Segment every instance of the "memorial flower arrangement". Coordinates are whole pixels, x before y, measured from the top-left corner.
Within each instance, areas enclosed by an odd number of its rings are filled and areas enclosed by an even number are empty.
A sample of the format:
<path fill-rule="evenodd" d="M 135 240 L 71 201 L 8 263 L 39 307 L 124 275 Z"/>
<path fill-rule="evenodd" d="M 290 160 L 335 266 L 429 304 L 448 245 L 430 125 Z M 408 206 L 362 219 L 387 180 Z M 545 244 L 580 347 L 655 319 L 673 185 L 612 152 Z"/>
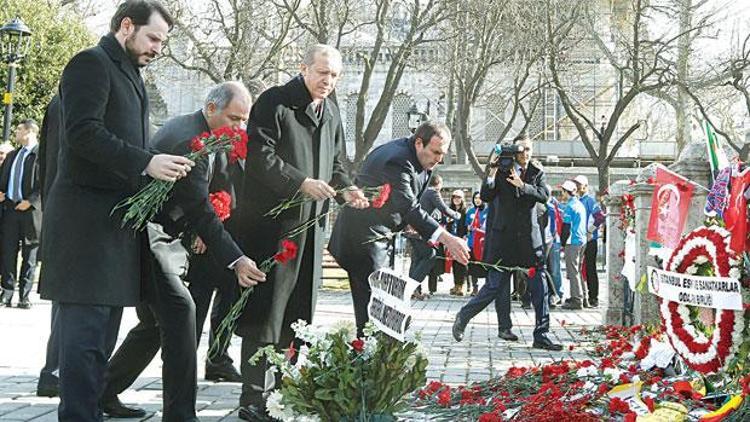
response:
<path fill-rule="evenodd" d="M 750 375 L 717 384 L 688 368 L 682 369 L 672 353 L 667 355 L 668 359 L 655 365 L 642 365 L 647 355 L 670 348 L 659 327 L 644 327 L 603 326 L 583 333 L 588 341 L 578 347 L 590 348 L 590 360 L 562 360 L 532 367 L 511 367 L 501 375 L 487 381 L 468 385 L 451 386 L 434 380 L 412 394 L 411 407 L 416 411 L 430 415 L 430 420 L 445 421 L 545 421 L 549 422 L 570 421 L 624 421 L 629 422 L 696 421 L 707 422 L 747 420 L 750 415 L 750 406 L 744 398 L 750 391 Z"/>
<path fill-rule="evenodd" d="M 172 190 L 176 182 L 153 179 L 147 185 L 135 194 L 118 203 L 112 210 L 112 215 L 119 210 L 124 210 L 125 212 L 122 218 L 122 227 L 129 225 L 136 231 L 142 230 L 153 218 L 170 198 Z M 239 159 L 245 159 L 247 154 L 247 135 L 245 131 L 228 127 L 223 127 L 210 132 L 205 132 L 192 139 L 190 143 L 190 152 L 184 156 L 195 162 L 208 159 L 211 154 L 228 152 L 230 161 L 235 161 Z"/>
<path fill-rule="evenodd" d="M 356 327 L 350 322 L 341 322 L 328 329 L 310 325 L 301 320 L 292 324 L 296 337 L 307 345 L 299 352 L 292 347 L 284 353 L 276 351 L 273 345 L 260 350 L 249 361 L 256 365 L 263 357 L 282 374 L 282 386 L 267 398 L 266 406 L 270 416 L 283 421 L 396 421 L 394 414 L 406 408 L 405 397 L 425 383 L 427 360 L 418 341 L 399 342 L 367 325 L 364 338 L 356 338 Z"/>
<path fill-rule="evenodd" d="M 702 373 L 714 373 L 731 368 L 738 363 L 735 357 L 744 341 L 746 324 L 745 310 L 717 310 L 712 326 L 698 318 L 699 309 L 711 310 L 659 299 L 660 311 L 663 328 L 670 342 L 689 367 Z M 666 270 L 693 275 L 730 277 L 737 279 L 741 277 L 738 257 L 729 247 L 730 237 L 728 232 L 717 225 L 697 228 L 682 239 L 666 264 Z M 743 354 L 747 358 L 748 343 Z"/>
<path fill-rule="evenodd" d="M 220 350 L 224 350 L 231 340 L 232 335 L 236 327 L 237 321 L 244 310 L 250 295 L 254 289 L 252 286 L 247 288 L 241 288 L 242 291 L 240 296 L 230 309 L 227 315 L 220 324 L 214 339 L 209 348 L 208 355 L 210 361 Z M 260 271 L 267 273 L 276 265 L 281 264 L 285 264 L 296 257 L 298 250 L 298 245 L 294 242 L 285 238 L 281 243 L 278 252 L 271 257 L 263 261 L 258 267 Z"/>

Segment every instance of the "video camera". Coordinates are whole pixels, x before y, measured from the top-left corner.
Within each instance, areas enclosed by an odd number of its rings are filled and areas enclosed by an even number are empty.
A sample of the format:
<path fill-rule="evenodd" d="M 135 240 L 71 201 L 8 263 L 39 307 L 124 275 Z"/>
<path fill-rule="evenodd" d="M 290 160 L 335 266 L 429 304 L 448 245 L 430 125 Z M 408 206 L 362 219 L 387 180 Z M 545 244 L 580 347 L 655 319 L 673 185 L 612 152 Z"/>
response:
<path fill-rule="evenodd" d="M 523 153 L 525 150 L 523 146 L 515 144 L 496 144 L 494 150 L 497 157 L 495 161 L 490 161 L 490 167 L 498 167 L 498 171 L 502 173 L 509 173 L 512 168 L 515 161 L 516 154 Z"/>

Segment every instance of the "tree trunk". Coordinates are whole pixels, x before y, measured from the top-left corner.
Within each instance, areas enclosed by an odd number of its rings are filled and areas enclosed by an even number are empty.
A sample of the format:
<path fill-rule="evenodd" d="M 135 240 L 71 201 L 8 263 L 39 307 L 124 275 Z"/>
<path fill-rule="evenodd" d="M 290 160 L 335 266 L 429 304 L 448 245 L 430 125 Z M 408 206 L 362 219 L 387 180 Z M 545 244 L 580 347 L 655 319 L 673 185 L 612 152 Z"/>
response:
<path fill-rule="evenodd" d="M 597 193 L 600 193 L 609 188 L 610 180 L 610 166 L 605 159 L 600 159 L 595 163 L 598 171 L 598 182 L 599 184 Z"/>

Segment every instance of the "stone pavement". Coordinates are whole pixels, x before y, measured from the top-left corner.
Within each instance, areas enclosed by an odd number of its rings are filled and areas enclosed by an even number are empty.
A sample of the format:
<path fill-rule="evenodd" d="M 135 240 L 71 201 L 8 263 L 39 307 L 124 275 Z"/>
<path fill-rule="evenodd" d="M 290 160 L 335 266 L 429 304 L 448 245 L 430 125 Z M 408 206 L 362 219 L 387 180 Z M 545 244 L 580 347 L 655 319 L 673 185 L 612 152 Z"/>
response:
<path fill-rule="evenodd" d="M 453 384 L 462 384 L 484 380 L 502 373 L 511 366 L 526 366 L 566 358 L 585 359 L 585 351 L 581 348 L 559 352 L 535 350 L 530 347 L 534 323 L 533 310 L 523 310 L 517 302 L 513 302 L 512 317 L 515 332 L 521 337 L 518 343 L 509 343 L 498 339 L 494 306 L 491 305 L 468 325 L 463 342 L 457 343 L 452 339 L 451 327 L 455 314 L 469 298 L 449 296 L 447 292 L 452 285 L 449 276 L 443 276 L 446 280 L 439 284 L 438 294 L 427 300 L 414 302 L 414 329 L 422 331 L 423 344 L 429 355 L 428 379 Z M 30 421 L 41 422 L 56 421 L 57 399 L 40 398 L 35 396 L 37 377 L 44 360 L 46 342 L 49 331 L 49 303 L 34 297 L 32 310 L 0 308 L 0 421 Z M 201 421 L 238 421 L 237 410 L 240 384 L 203 382 L 203 368 L 200 364 L 197 407 Z M 120 396 L 123 402 L 145 408 L 149 413 L 144 420 L 151 422 L 160 421 L 161 398 L 160 359 L 155 359 L 130 390 Z M 551 337 L 565 344 L 577 344 L 578 331 L 583 327 L 594 327 L 601 323 L 600 310 L 567 311 L 553 310 L 551 314 Z M 323 290 L 319 296 L 315 324 L 327 325 L 342 319 L 354 319 L 349 291 Z M 120 334 L 120 341 L 137 322 L 133 308 L 125 310 Z M 229 352 L 236 362 L 239 358 L 240 339 L 234 338 Z M 199 363 L 206 357 L 208 336 L 204 334 L 199 349 Z M 600 298 L 607 299 L 606 286 L 603 282 Z M 600 280 L 607 280 L 601 273 Z"/>

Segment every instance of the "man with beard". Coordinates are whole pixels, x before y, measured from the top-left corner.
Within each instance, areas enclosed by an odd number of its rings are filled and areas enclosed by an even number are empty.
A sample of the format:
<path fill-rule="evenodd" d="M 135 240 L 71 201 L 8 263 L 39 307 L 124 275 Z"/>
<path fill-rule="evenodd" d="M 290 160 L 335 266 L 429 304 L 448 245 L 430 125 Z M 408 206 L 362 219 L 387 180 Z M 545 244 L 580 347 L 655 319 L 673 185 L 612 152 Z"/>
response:
<path fill-rule="evenodd" d="M 248 127 L 249 143 L 242 198 L 239 202 L 240 209 L 239 222 L 243 239 L 243 250 L 258 263 L 276 254 L 285 233 L 306 221 L 323 215 L 329 207 L 328 200 L 335 197 L 354 207 L 365 207 L 369 204 L 360 189 L 342 189 L 351 185 L 342 165 L 343 130 L 338 108 L 328 97 L 334 89 L 342 68 L 341 54 L 328 45 L 317 45 L 308 50 L 301 65 L 301 74 L 282 86 L 273 87 L 261 94 L 252 108 Z M 260 421 L 267 420 L 263 398 L 266 371 L 264 367 L 248 365 L 248 360 L 259 348 L 273 343 L 279 348 L 288 348 L 295 335 L 289 325 L 299 319 L 311 322 L 322 271 L 323 221 L 291 239 L 299 245 L 298 256 L 283 265 L 276 265 L 268 275 L 268 281 L 255 289 L 238 324 L 238 334 L 242 337 L 241 370 L 243 381 L 239 417 L 245 420 Z M 288 210 L 276 218 L 264 216 L 269 210 L 299 193 L 312 200 L 299 207 Z"/>
<path fill-rule="evenodd" d="M 107 362 L 116 342 L 123 306 L 135 306 L 142 298 L 142 281 L 148 272 L 148 254 L 145 236 L 121 226 L 121 214 L 109 215 L 115 205 L 138 191 L 146 181 L 146 175 L 159 180 L 174 181 L 186 175 L 194 163 L 181 156 L 154 154 L 146 150 L 149 129 L 148 100 L 140 70 L 159 54 L 172 24 L 172 17 L 156 0 L 128 0 L 119 5 L 110 25 L 110 33 L 102 38 L 98 45 L 75 55 L 64 69 L 59 90 L 61 100 L 63 136 L 56 176 L 46 204 L 43 238 L 42 298 L 59 302 L 60 346 L 60 402 L 58 416 L 60 421 L 88 422 L 103 420 L 100 404 Z"/>

